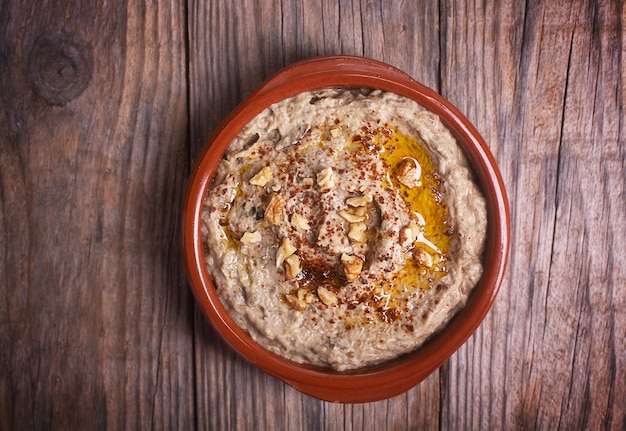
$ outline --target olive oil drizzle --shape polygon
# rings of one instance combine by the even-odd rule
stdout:
[[[445,186],[426,144],[418,135],[410,136],[401,133],[393,127],[384,126],[376,128],[368,128],[353,136],[351,143],[354,151],[377,151],[386,168],[387,175],[382,179],[384,188],[389,188],[406,203],[413,216],[413,220],[421,229],[421,233],[413,248],[405,250],[405,265],[389,277],[379,277],[379,282],[369,283],[370,290],[362,294],[354,304],[361,304],[370,309],[380,320],[390,323],[409,310],[407,302],[429,289],[433,289],[440,284],[439,280],[447,274],[446,263],[449,259],[454,227],[450,223],[449,209],[445,202]],[[302,260],[303,271],[295,280],[297,286],[291,294],[302,288],[311,293],[319,286],[323,285],[337,293],[346,282],[335,270],[325,263]],[[407,158],[411,158],[418,162],[421,169],[420,184],[411,188],[400,182],[396,174],[398,167]],[[231,211],[227,211],[221,225],[226,241],[227,248],[239,249],[240,245],[234,233],[230,230],[228,221]],[[420,263],[412,251],[419,246],[433,257],[433,265],[428,267]],[[236,200],[244,195],[240,182],[236,189]],[[250,169],[250,162],[240,168],[240,176]],[[322,139],[320,147],[326,146]],[[350,326],[359,323],[353,321]]]
[[[443,198],[445,192],[443,180],[437,172],[436,166],[425,144],[419,136],[407,136],[388,126],[374,130],[373,139],[378,146],[381,159],[386,163],[388,175],[383,179],[384,187],[390,187],[406,202],[413,213],[414,221],[422,227],[424,242],[417,241],[414,247],[421,247],[433,256],[433,266],[429,268],[419,263],[410,249],[405,254],[405,266],[390,277],[383,277],[361,301],[374,310],[381,320],[389,323],[397,319],[400,313],[409,313],[408,301],[411,296],[420,295],[420,291],[432,289],[439,284],[439,280],[448,273],[446,265],[451,248],[453,227],[449,219],[449,210]],[[410,188],[400,182],[395,174],[398,167],[406,157],[414,158],[421,167],[420,185]]]

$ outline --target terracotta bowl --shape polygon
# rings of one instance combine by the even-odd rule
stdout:
[[[229,115],[216,130],[200,153],[190,176],[184,204],[182,221],[183,249],[187,273],[193,293],[201,310],[216,332],[241,356],[262,370],[305,393],[321,399],[339,402],[366,402],[384,399],[400,394],[416,385],[446,361],[475,331],[492,305],[502,280],[508,255],[510,234],[508,202],[500,173],[486,144],[477,131],[458,110],[436,93],[420,84],[401,71],[383,63],[358,57],[339,56],[316,58],[289,66],[273,76]],[[269,352],[253,341],[232,319],[220,301],[210,275],[205,265],[205,251],[201,236],[201,216],[204,199],[218,164],[229,144],[244,126],[269,105],[303,92],[332,86],[341,87],[362,87],[386,90],[413,99],[429,110],[437,114],[454,135],[470,160],[480,187],[487,198],[488,224],[488,237],[484,256],[485,270],[481,279],[471,294],[467,304],[447,325],[418,350],[391,361],[378,365],[347,372],[339,372],[295,363]]]

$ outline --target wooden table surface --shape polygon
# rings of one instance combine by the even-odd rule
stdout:
[[[0,429],[266,429],[270,430],[497,429],[626,429],[626,160],[624,108],[626,79],[626,12],[622,1],[398,1],[348,0],[216,1],[116,0],[31,2],[4,0],[0,2]],[[444,96],[465,113],[483,135],[499,164],[512,206],[512,247],[508,270],[496,302],[477,332],[439,369],[412,390],[391,399],[367,404],[335,404],[311,398],[256,369],[232,353],[205,322],[191,296],[181,259],[179,226],[182,196],[190,168],[205,140],[231,110],[274,72],[303,58],[346,53],[390,62]]]

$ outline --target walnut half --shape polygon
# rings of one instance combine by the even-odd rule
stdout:
[[[364,194],[366,195],[350,197],[346,200],[346,204],[347,204],[352,207],[361,207],[366,206],[373,201],[373,196],[370,194]]]
[[[341,257],[341,271],[348,281],[352,282],[356,280],[362,271],[364,261],[360,257],[343,253]]]
[[[307,304],[311,304],[314,300],[314,295],[310,293],[305,289],[302,288],[297,290],[296,294],[288,294],[284,297],[292,307],[298,311],[303,311],[306,307]]]
[[[287,280],[291,280],[295,278],[301,271],[300,260],[299,256],[296,254],[292,254],[285,259],[285,271]]]
[[[271,224],[279,225],[283,222],[283,210],[286,204],[285,199],[279,194],[275,192],[271,194],[270,201],[265,211],[264,220]]]
[[[409,188],[419,187],[421,184],[420,180],[421,174],[421,167],[416,159],[409,157],[405,157],[402,161],[398,167],[396,171],[396,176],[400,183],[401,183]]]
[[[356,223],[363,222],[367,220],[367,216],[365,215],[360,215],[356,214],[353,212],[345,210],[341,210],[339,213],[340,217],[341,217],[350,223]]]
[[[408,249],[412,249],[414,246],[414,244],[421,231],[420,227],[415,222],[411,222],[400,230],[399,235],[400,244],[403,248]]]
[[[348,238],[357,243],[363,244],[367,243],[367,235],[366,233],[367,229],[367,225],[363,222],[359,222],[355,223],[351,223],[349,226]]]
[[[338,303],[338,299],[336,295],[332,292],[326,288],[322,286],[318,287],[317,292],[318,296],[323,303],[328,306],[334,305]]]
[[[287,238],[283,238],[282,242],[277,250],[276,257],[276,268],[279,268],[287,258],[295,253],[296,248],[291,241]]]
[[[321,191],[329,191],[335,187],[335,178],[333,170],[331,167],[327,167],[319,172],[316,178],[318,186]]]
[[[273,173],[269,167],[263,167],[260,171],[249,180],[250,184],[259,186],[263,187],[269,182],[272,177]]]
[[[293,213],[291,217],[291,224],[300,230],[310,230],[311,228],[310,224],[306,218],[297,213]]]
[[[257,243],[261,241],[262,239],[260,232],[256,231],[252,232],[245,232],[240,239],[241,244],[248,244]]]

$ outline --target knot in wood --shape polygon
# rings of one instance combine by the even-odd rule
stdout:
[[[28,77],[31,85],[36,94],[51,105],[63,105],[80,95],[87,86],[92,76],[93,64],[92,50],[88,45],[75,35],[62,32],[60,33],[45,33],[36,40],[29,57],[28,72]]]

